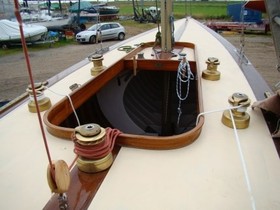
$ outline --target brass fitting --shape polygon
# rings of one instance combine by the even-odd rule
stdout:
[[[97,124],[84,124],[86,125],[79,126],[75,128],[75,136],[77,140],[77,142],[81,145],[95,145],[100,143],[104,141],[106,132],[104,128],[101,127]]]
[[[100,146],[104,147],[104,143],[106,136],[106,130],[98,125],[99,124],[84,124],[86,125],[79,126],[75,128],[74,138],[75,144],[81,145],[84,150],[85,150],[90,147],[98,147]],[[111,166],[113,162],[113,156],[111,152],[109,152],[109,153],[102,157],[93,159],[85,157],[84,156],[80,154],[77,159],[77,166],[79,170],[87,173],[94,173],[99,172],[105,170]]]
[[[77,166],[79,170],[84,172],[87,173],[95,173],[106,170],[107,169],[112,165],[113,161],[113,157],[112,153],[109,153],[108,155],[102,158],[97,160],[93,160],[87,159],[83,157],[79,156],[77,159]]]
[[[100,54],[95,54],[93,55],[88,59],[93,62],[93,67],[91,69],[91,74],[92,76],[96,76],[102,71],[106,69],[105,65],[104,67],[102,63],[103,59],[103,56]]]
[[[240,93],[234,93],[233,95],[228,98],[228,101],[233,107],[237,106],[241,106],[240,107],[232,109],[231,112],[232,110],[233,119],[235,123],[237,129],[243,129],[249,127],[250,117],[248,113],[246,113],[247,107],[249,107],[251,101],[246,94]],[[223,124],[231,128],[233,128],[233,124],[229,110],[225,110],[223,114],[222,119]]]
[[[28,103],[28,107],[30,112],[35,113],[36,113],[36,106],[34,97],[36,97],[38,104],[40,113],[41,112],[47,110],[52,106],[50,99],[44,95],[43,91],[45,88],[42,83],[36,83],[34,84],[36,96],[33,95],[32,87],[30,84],[26,90],[29,94],[29,97],[30,99]]]
[[[207,66],[207,69],[202,72],[202,78],[207,79],[205,80],[210,80],[215,81],[220,79],[220,73],[217,69],[217,66],[221,64],[220,63],[218,59],[218,58],[213,57],[209,57],[206,62]]]

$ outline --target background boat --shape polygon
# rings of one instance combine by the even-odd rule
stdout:
[[[3,19],[4,20],[0,20],[0,43],[2,44],[17,43],[21,43],[21,39],[19,25],[17,22],[15,22]],[[23,27],[24,35],[27,42],[34,42],[45,39],[48,31],[46,27],[42,26],[26,24],[24,24]]]
[[[72,5],[69,9],[69,11],[73,13],[77,13],[79,8],[81,9],[79,10],[82,11],[90,13],[98,13],[101,15],[115,15],[119,13],[119,8],[118,8],[115,6],[110,6],[106,3],[97,4],[93,4],[89,2],[85,2],[81,1],[83,2],[78,2]],[[80,7],[79,6],[80,3]]]

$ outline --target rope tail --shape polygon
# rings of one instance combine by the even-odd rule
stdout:
[[[178,107],[178,111],[177,126],[179,126],[180,118],[182,113],[181,106],[181,102],[187,99],[187,98],[189,94],[189,90],[190,80],[194,80],[194,76],[192,72],[188,61],[185,56],[183,58],[178,67],[177,74],[176,88],[177,96],[179,100]],[[185,85],[185,95],[183,95],[184,86],[183,88],[182,86],[184,83]]]

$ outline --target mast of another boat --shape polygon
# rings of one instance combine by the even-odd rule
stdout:
[[[280,73],[280,1],[270,0],[264,0],[265,2],[266,10],[269,17],[270,28],[272,32],[277,59],[278,64],[277,65],[277,69]],[[280,82],[279,80],[278,86],[280,86]]]

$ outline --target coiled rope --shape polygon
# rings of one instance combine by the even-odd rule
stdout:
[[[75,134],[72,135],[72,139],[74,143],[74,152],[78,155],[82,157],[88,158],[93,160],[102,158],[109,154],[113,150],[115,143],[116,138],[122,133],[117,129],[113,129],[108,127],[104,130],[106,131],[105,139],[100,142],[101,143],[95,144],[90,144],[84,145],[80,144]]]
[[[128,45],[126,46],[122,46],[117,49],[120,51],[125,51],[127,53],[134,49],[132,46]]]
[[[186,58],[184,56],[178,67],[177,73],[176,90],[177,96],[179,100],[178,108],[178,112],[177,125],[179,125],[180,118],[182,113],[181,107],[181,103],[182,101],[187,99],[189,92],[189,90],[190,80],[194,80],[194,76],[191,70],[189,63]],[[183,97],[182,84],[185,84],[186,90],[185,94]]]

